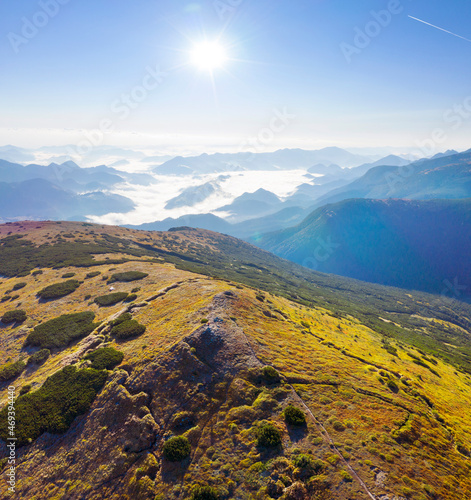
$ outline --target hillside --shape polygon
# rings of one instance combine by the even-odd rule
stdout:
[[[18,449],[17,490],[10,498],[127,499],[372,499],[471,498],[471,418],[467,409],[471,391],[471,354],[469,346],[471,306],[432,295],[403,291],[309,271],[232,237],[185,228],[159,233],[80,223],[27,222],[0,225],[0,261],[1,405],[4,409],[10,384],[23,394],[16,400]],[[0,437],[5,438],[5,411],[0,411]],[[7,476],[2,472],[0,486],[5,492]],[[41,402],[42,418],[33,408]]]
[[[471,246],[471,199],[459,200],[410,201],[404,200],[369,200],[355,199],[327,205],[314,211],[300,224],[292,228],[266,235],[256,240],[256,244],[280,256],[323,272],[332,273],[381,284],[436,293],[441,293],[449,282],[459,281],[461,299],[471,298],[471,264],[469,260],[469,250]]]

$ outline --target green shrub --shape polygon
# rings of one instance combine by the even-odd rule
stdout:
[[[20,396],[29,392],[30,392],[31,388],[32,388],[31,384],[26,384],[28,385],[23,386],[20,390],[19,394]]]
[[[77,274],[73,272],[69,272],[67,273],[66,273],[61,277],[65,279],[74,277]]]
[[[408,420],[401,428],[391,432],[391,436],[400,443],[412,443],[420,437],[420,425],[418,420],[415,416],[411,416]]]
[[[87,273],[86,276],[87,279],[93,278],[98,276],[102,273],[98,271],[92,271],[94,272]]]
[[[32,276],[37,276],[43,274],[43,271],[41,270],[36,270],[32,272]]]
[[[267,423],[258,428],[256,432],[257,440],[257,446],[266,447],[278,447],[281,443],[281,433],[279,429],[271,423]]]
[[[61,316],[48,321],[35,327],[33,331],[28,336],[24,344],[46,348],[51,348],[67,346],[70,342],[84,337],[91,333],[97,326],[97,323],[92,323],[96,315],[92,312],[83,312],[79,313],[71,314]]]
[[[129,313],[128,312],[121,314],[119,317],[111,321],[110,322],[109,324],[113,327],[118,325],[124,322],[132,319],[132,315]]]
[[[121,302],[129,296],[126,292],[116,292],[114,293],[113,293],[101,296],[95,298],[94,302],[100,306],[109,306],[114,305],[120,302]]]
[[[319,459],[314,460],[310,455],[304,454],[300,454],[295,456],[292,460],[293,464],[302,471],[304,476],[310,476],[314,474],[318,474],[326,468],[327,464]]]
[[[395,393],[399,392],[399,388],[397,384],[394,380],[389,379],[387,382],[387,385],[390,390]]]
[[[394,356],[398,356],[398,352],[396,348],[385,341],[383,341],[382,346],[388,353]]]
[[[50,350],[48,349],[42,349],[31,355],[27,362],[27,364],[35,364],[40,365],[44,363],[48,358],[50,355]]]
[[[26,363],[21,360],[17,360],[19,361],[9,363],[5,365],[0,368],[0,381],[2,382],[10,380],[20,375],[26,367]]]
[[[18,440],[17,445],[22,446],[35,439],[45,432],[56,433],[63,433],[69,428],[76,416],[83,414],[89,409],[97,394],[106,382],[107,372],[90,369],[83,369],[79,370],[73,366],[67,366],[47,379],[40,389],[20,396],[16,400],[15,408],[16,414],[16,425],[15,434]],[[0,412],[0,436],[4,441],[8,436],[8,406]]]
[[[13,291],[15,291],[19,290],[23,288],[28,284],[24,282],[18,282],[20,283],[16,283],[13,287]]]
[[[131,291],[131,293],[136,293],[140,291],[141,289],[140,287],[135,287],[137,288],[133,288]]]
[[[218,490],[212,487],[208,486],[199,486],[199,485],[192,488],[191,493],[191,500],[217,500],[220,498]]]
[[[58,283],[48,286],[43,289],[39,291],[37,295],[41,298],[47,300],[59,298],[63,297],[72,293],[80,286],[80,282],[76,280],[69,280],[64,282]]]
[[[135,320],[126,320],[118,325],[113,327],[110,333],[116,337],[116,338],[121,340],[142,335],[146,331],[146,327],[140,324]]]
[[[5,324],[13,323],[13,322],[17,323],[21,323],[25,321],[27,318],[26,312],[23,310],[16,309],[16,310],[9,311],[4,314],[1,319],[1,321]]]
[[[340,470],[340,475],[344,481],[348,482],[352,482],[353,480],[353,479],[349,472],[343,469]]]
[[[202,319],[201,320],[201,324],[206,324],[210,321],[208,319],[204,318]]]
[[[138,296],[136,295],[138,294],[130,294],[130,296],[129,294],[125,300],[126,303],[132,302],[136,300]]]
[[[265,381],[271,384],[277,383],[280,381],[280,377],[278,371],[274,368],[271,366],[264,366],[262,370],[263,378],[264,376]]]
[[[121,282],[130,282],[143,279],[147,277],[148,275],[149,274],[137,271],[128,271],[130,272],[126,272],[113,274],[109,280],[110,283],[118,281]]]
[[[306,419],[305,414],[298,408],[291,405],[286,407],[283,413],[286,422],[291,425],[297,426],[301,426],[306,424]]]
[[[332,424],[332,426],[336,431],[341,432],[345,430],[345,425],[341,422],[337,420],[334,420]]]
[[[84,359],[90,360],[92,363],[91,368],[98,370],[102,370],[105,369],[110,370],[121,363],[124,357],[123,353],[111,347],[104,347],[96,350],[86,355]]]
[[[181,436],[179,437],[172,437],[164,444],[163,448],[163,452],[164,456],[167,460],[171,462],[175,462],[182,461],[190,455],[191,451],[191,445],[186,437]]]

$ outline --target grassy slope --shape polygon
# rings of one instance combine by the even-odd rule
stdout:
[[[13,248],[9,248],[5,258],[4,247],[0,245],[0,275],[11,269],[12,263],[19,263],[16,275],[24,269],[24,262],[29,263],[28,273],[33,267],[34,258],[22,260],[23,242],[33,242],[38,249],[26,247],[28,253],[41,252],[41,262],[35,265],[51,265],[51,259],[57,266],[70,264],[94,266],[105,259],[119,260],[123,258],[115,252],[126,252],[128,257],[174,264],[179,269],[236,281],[285,297],[305,305],[326,307],[342,317],[353,315],[365,324],[386,336],[400,339],[452,362],[458,368],[471,371],[471,349],[469,341],[471,326],[471,306],[456,299],[456,294],[452,287],[440,296],[375,285],[337,276],[315,272],[277,257],[235,238],[203,230],[167,232],[146,232],[106,226],[94,226],[78,223],[19,223],[0,226],[1,235],[29,234],[18,241]],[[89,257],[89,252],[97,254],[94,261]],[[86,269],[93,271],[95,267]]]
[[[291,285],[274,263],[261,274],[253,266],[264,254],[239,242],[243,263],[242,275],[216,258],[210,271],[264,288],[279,287],[277,296],[175,268],[163,262],[147,262],[147,255],[129,256],[136,248],[123,248],[131,262],[93,267],[103,275],[85,280],[89,268],[44,269],[42,275],[5,279],[0,282],[0,297],[18,281],[27,282],[16,300],[0,304],[0,313],[20,305],[29,315],[24,325],[1,326],[1,364],[26,354],[20,349],[30,327],[60,314],[92,310],[100,321],[109,321],[127,306],[120,304],[104,309],[92,304],[93,297],[107,293],[109,286],[102,276],[136,269],[150,275],[139,282],[112,284],[119,292],[141,287],[133,316],[148,328],[142,337],[115,345],[126,356],[86,416],[78,418],[69,432],[60,438],[45,436],[23,450],[18,471],[18,498],[80,498],[188,498],[189,486],[199,480],[230,490],[231,498],[266,498],[266,486],[284,476],[309,482],[291,463],[298,449],[324,461],[331,498],[367,498],[360,483],[345,476],[351,466],[373,494],[394,493],[408,498],[429,499],[433,490],[441,498],[468,498],[471,494],[469,459],[457,451],[457,445],[471,449],[471,420],[466,412],[471,390],[471,378],[446,361],[466,360],[464,348],[454,358],[447,355],[446,347],[433,336],[446,335],[446,340],[468,339],[467,306],[458,311],[436,310],[440,318],[433,323],[434,296],[409,296],[403,291],[378,287],[364,287],[372,296],[358,297],[353,308],[348,301],[363,284],[311,273],[312,283],[295,276]],[[148,239],[140,243],[195,259],[223,247],[226,259],[237,257],[227,251],[232,240],[207,232],[148,234],[106,227],[111,236]],[[90,347],[112,340],[97,331],[88,338],[55,353],[38,370],[26,369],[13,385],[39,384],[63,365],[79,361]],[[186,432],[193,446],[191,459],[179,466],[161,461],[162,437]],[[73,294],[52,302],[39,302],[35,295],[44,286],[57,282],[66,271],[85,282]],[[283,432],[283,449],[273,451],[259,450],[255,445],[254,427],[263,419],[274,420]],[[207,344],[187,337],[201,330],[201,319],[208,319],[211,330],[222,328],[227,343],[215,350],[215,358],[208,359]],[[290,401],[313,414],[304,431],[286,427],[279,413]],[[246,369],[264,364],[274,365],[285,378],[282,384],[271,386],[261,383]],[[28,233],[37,244],[47,233],[99,230],[67,223]],[[195,416],[190,429],[172,429],[172,416],[185,409]],[[379,306],[383,301],[387,308],[415,308],[425,319],[411,329],[406,311],[388,312]],[[385,319],[391,317],[402,325],[385,332],[374,327],[390,323],[365,321],[373,311]],[[393,439],[395,430],[405,430],[410,421],[416,433],[405,443]],[[415,363],[413,357],[429,360],[440,347],[446,355],[427,362],[437,374]],[[166,260],[175,260],[179,267],[204,265],[161,253]],[[420,352],[406,340],[424,336],[425,351]],[[236,297],[224,301],[214,298],[230,290]],[[320,283],[338,284],[339,290],[319,289]],[[298,293],[298,304],[279,296]],[[243,359],[244,341],[254,350]],[[386,385],[393,380],[398,387],[397,394]],[[124,256],[109,248],[111,259]],[[269,461],[282,455],[288,462]],[[5,402],[6,383],[0,397]],[[204,242],[205,252],[196,246]],[[396,347],[398,356],[389,353]]]

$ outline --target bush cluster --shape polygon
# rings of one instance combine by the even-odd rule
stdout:
[[[63,315],[48,321],[35,327],[33,331],[27,337],[25,343],[26,346],[30,345],[45,348],[54,348],[66,346],[72,341],[83,338],[92,332],[97,327],[97,323],[92,323],[96,315],[92,312],[83,312],[79,313]]]
[[[2,382],[10,380],[20,375],[26,367],[26,363],[21,360],[17,360],[19,361],[9,363],[5,365],[0,368],[0,381]]]
[[[280,376],[277,370],[271,366],[264,366],[262,370],[262,373],[265,380],[267,382],[270,384],[278,383],[280,380]]]
[[[29,383],[28,385],[23,386],[20,390],[19,394],[20,396],[29,392],[31,392],[30,391],[32,387]]]
[[[210,486],[201,486],[199,485],[192,488],[191,493],[191,500],[218,500],[220,497],[218,490]]]
[[[87,273],[86,276],[87,279],[93,278],[98,276],[102,273],[99,271],[92,271],[94,272]]]
[[[85,413],[90,407],[97,394],[103,386],[107,377],[107,372],[90,369],[78,369],[73,366],[67,366],[47,379],[40,389],[17,397],[15,408],[16,414],[16,429],[17,445],[22,446],[35,439],[45,432],[55,433],[65,433],[77,416]],[[8,436],[8,406],[0,411],[0,436],[4,441]]]
[[[69,280],[64,282],[54,284],[46,287],[38,292],[37,295],[41,298],[47,300],[59,298],[63,297],[72,293],[80,286],[80,282],[77,280]]]
[[[62,275],[62,278],[66,279],[74,277],[76,273],[72,272],[69,272]]]
[[[58,239],[55,243],[42,245],[38,247],[28,240],[24,239],[24,235],[12,235],[0,240],[0,273],[10,277],[17,276],[27,276],[34,268],[44,268],[85,267],[93,267],[105,263],[94,259],[93,255],[112,253],[118,251],[118,245],[106,242],[101,243],[69,242]],[[126,262],[126,259],[106,260],[106,264]],[[129,248],[126,253],[135,253]]]
[[[314,474],[318,474],[326,468],[327,464],[319,459],[313,459],[310,455],[304,454],[299,454],[292,459],[293,464],[302,471],[304,475],[309,476]]]
[[[135,320],[130,319],[122,322],[112,328],[111,333],[116,339],[122,340],[141,335],[146,331],[146,327],[140,324]]]
[[[94,302],[100,306],[109,306],[114,305],[120,302],[121,302],[129,296],[126,292],[116,292],[114,293],[113,293],[101,296],[95,298]]]
[[[281,443],[281,433],[279,429],[274,425],[270,423],[267,423],[258,428],[256,432],[257,440],[257,446],[266,447],[278,447]]]
[[[98,370],[102,370],[105,369],[110,370],[121,363],[124,357],[123,353],[111,347],[104,347],[96,350],[86,355],[84,359],[90,360],[92,363],[91,368]]]
[[[27,318],[26,312],[23,310],[16,309],[18,310],[7,311],[1,318],[2,323],[6,324],[13,323],[20,323],[24,322]]]
[[[130,282],[140,280],[146,278],[149,274],[137,271],[129,271],[127,272],[117,273],[113,274],[109,280],[110,283],[118,281],[121,282]]]
[[[173,437],[166,441],[163,447],[163,452],[164,456],[167,460],[171,462],[175,462],[182,461],[190,455],[191,451],[191,446],[187,438],[182,436],[177,437]]]
[[[115,319],[111,321],[110,321],[109,325],[113,327],[118,325],[124,322],[125,321],[130,320],[132,319],[132,315],[130,313],[126,312],[127,313],[123,313]]]
[[[44,363],[48,358],[50,355],[50,350],[48,349],[42,349],[31,355],[27,362],[27,364],[33,364],[40,365]]]
[[[286,407],[283,413],[286,422],[291,425],[297,426],[301,426],[306,424],[306,418],[304,413],[298,408],[294,406],[290,405]]]

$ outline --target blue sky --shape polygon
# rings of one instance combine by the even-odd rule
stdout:
[[[441,129],[440,141],[432,141],[439,151],[451,147],[467,150],[471,129],[471,43],[407,17],[412,16],[471,39],[471,1],[461,0],[446,2],[434,0],[353,1],[349,0],[278,0],[138,1],[44,0],[54,14],[44,14],[44,1],[7,1],[0,3],[0,144],[13,143],[22,146],[63,144],[78,141],[86,131],[96,130],[105,119],[112,123],[113,132],[105,135],[103,142],[124,145],[150,145],[163,151],[237,150],[248,141],[263,151],[284,147],[315,148],[332,145],[348,147],[385,146],[414,147],[431,137],[435,129]],[[218,39],[227,49],[229,60],[212,74],[189,63],[192,45],[205,39]],[[143,95],[124,113],[122,98],[141,85],[150,69],[166,73],[152,90]],[[291,116],[281,127],[279,121],[272,134],[264,133],[279,113]],[[355,35],[368,29],[372,39],[355,44]],[[373,13],[390,9],[389,15],[383,14],[381,27]],[[25,24],[31,23],[29,32],[25,32]]]

